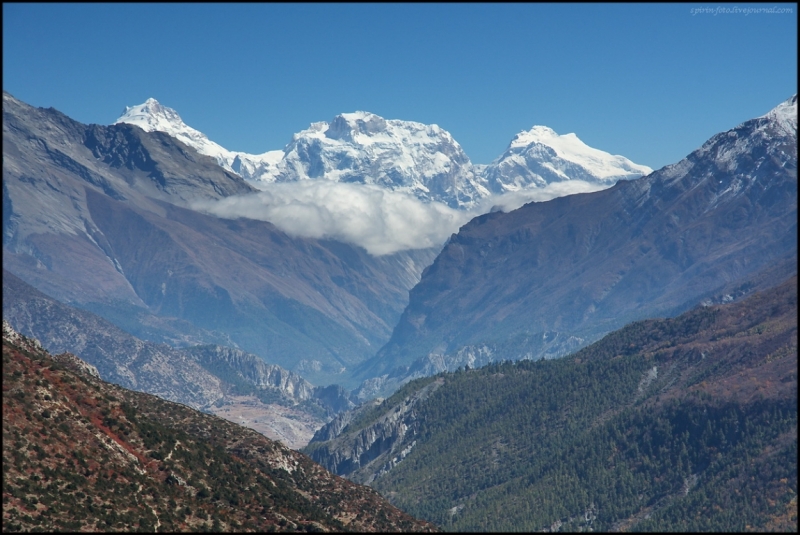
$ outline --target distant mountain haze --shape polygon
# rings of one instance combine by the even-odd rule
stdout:
[[[127,388],[144,392],[200,410],[218,415],[256,430],[274,440],[279,440],[289,447],[298,448],[306,445],[315,431],[337,413],[355,406],[346,390],[339,386],[314,386],[297,374],[272,364],[253,354],[220,345],[200,345],[179,349],[138,339],[93,313],[63,304],[38,291],[5,269],[3,275],[3,319],[19,333],[39,340],[44,348],[54,354],[66,352],[78,355],[98,372],[100,378]]]
[[[716,136],[682,161],[656,171],[585,145],[574,133],[561,135],[541,125],[515,135],[504,154],[488,165],[473,165],[450,134],[437,126],[383,118],[367,112],[345,113],[294,135],[286,148],[260,155],[230,152],[182,122],[178,113],[152,99],[131,108],[112,126],[82,125],[55,111],[32,108],[4,92],[3,268],[55,299],[97,313],[135,337],[176,346],[219,344],[253,354],[319,385],[341,384],[362,399],[388,393],[409,379],[460,366],[490,363],[499,352],[529,359],[561,357],[634,319],[678,314],[698,303],[737,299],[796,273],[796,97],[768,113]]]

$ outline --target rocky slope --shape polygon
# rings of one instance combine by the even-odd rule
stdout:
[[[408,455],[416,444],[415,438],[419,432],[417,405],[425,400],[445,382],[437,379],[420,388],[416,388],[407,394],[403,391],[386,403],[379,399],[366,402],[354,410],[343,413],[317,431],[305,450],[313,459],[334,472],[364,484],[369,484],[392,469]],[[392,403],[397,399],[402,399],[402,403]],[[386,410],[390,405],[393,410]]]
[[[494,343],[517,336],[577,338],[590,342],[630,321],[641,318],[676,314],[716,295],[739,294],[776,284],[797,271],[797,105],[795,96],[767,114],[715,136],[682,161],[634,181],[621,181],[608,190],[528,204],[510,213],[495,212],[473,219],[451,239],[411,292],[410,301],[388,344],[372,359],[358,368],[364,379],[400,372],[419,358],[456,352],[462,346]]]
[[[566,358],[548,360],[498,363],[411,381],[385,401],[377,401],[339,417],[319,431],[305,451],[324,465],[355,481],[368,482],[400,507],[453,531],[619,531],[730,531],[797,530],[797,276],[781,285],[732,303],[698,307],[675,318],[635,322]]]
[[[80,531],[284,531],[433,531],[433,525],[415,520],[387,503],[375,492],[330,474],[307,458],[255,432],[147,394],[133,392],[78,371],[76,358],[55,360],[35,342],[16,333],[3,322],[3,531],[55,530]]]

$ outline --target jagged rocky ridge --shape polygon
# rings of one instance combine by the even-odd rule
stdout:
[[[523,360],[559,358],[569,354],[585,345],[586,340],[568,334],[556,332],[545,332],[540,335],[520,334],[505,340],[473,345],[465,345],[450,353],[431,353],[419,358],[407,367],[396,367],[389,373],[365,380],[353,392],[352,397],[358,400],[366,400],[381,396],[387,396],[409,381],[419,378],[432,376],[447,371],[454,371],[460,368],[477,368],[498,360]]]
[[[340,414],[316,432],[309,445],[304,450],[315,460],[332,471],[364,484],[368,484],[390,470],[407,456],[416,444],[415,438],[419,432],[416,405],[429,397],[444,381],[437,379],[403,397],[402,403],[392,404],[380,398],[363,403],[357,409]],[[394,410],[385,410],[390,404]]]

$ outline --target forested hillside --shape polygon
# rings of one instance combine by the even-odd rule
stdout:
[[[565,359],[497,363],[475,370],[466,370],[411,382],[377,407],[357,415],[331,441],[311,443],[305,451],[324,464],[337,463],[339,472],[356,481],[368,482],[400,508],[452,530],[522,530],[563,529],[678,531],[707,530],[728,531],[797,529],[797,290],[796,277],[781,286],[737,303],[695,309],[676,318],[636,322]],[[391,415],[403,413],[393,433],[388,427]],[[423,400],[414,397],[426,387],[431,392]],[[381,429],[373,443],[364,441]]]

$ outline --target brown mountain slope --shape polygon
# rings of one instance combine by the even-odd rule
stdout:
[[[3,531],[33,530],[104,531],[192,531],[208,529],[246,531],[299,530],[320,531],[431,531],[434,526],[415,520],[387,503],[376,492],[332,475],[306,457],[245,428],[174,403],[114,386],[78,369],[79,359],[65,355],[54,358],[42,350],[39,343],[15,333],[4,321],[3,338]]]

